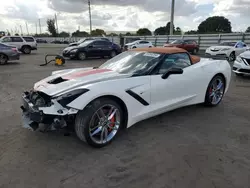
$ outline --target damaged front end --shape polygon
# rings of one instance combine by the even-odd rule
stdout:
[[[23,127],[34,131],[39,130],[44,132],[49,131],[61,129],[68,127],[73,121],[74,123],[75,116],[78,110],[66,106],[82,94],[88,90],[75,90],[75,91],[63,94],[59,96],[50,96],[40,91],[36,91],[24,92],[22,96],[23,104],[21,107],[23,114],[22,112]]]

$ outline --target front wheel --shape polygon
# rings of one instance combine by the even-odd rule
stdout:
[[[235,61],[236,57],[235,52],[233,52],[229,55],[228,59],[230,62]]]
[[[112,50],[110,54],[111,59],[112,58],[116,56],[117,55],[116,51]]]
[[[85,60],[86,58],[86,53],[84,52],[79,52],[78,55],[78,59],[81,60]]]
[[[205,105],[210,106],[217,106],[221,101],[224,95],[225,87],[225,81],[223,77],[224,76],[218,75],[214,77],[210,82],[207,89],[205,99]]]
[[[76,117],[75,127],[75,131],[78,138],[82,141],[86,142],[93,147],[99,148],[103,147],[112,142],[120,129],[121,128],[124,116],[121,108],[119,104],[113,100],[108,98],[101,98],[95,100],[89,104],[86,108],[78,113]]]

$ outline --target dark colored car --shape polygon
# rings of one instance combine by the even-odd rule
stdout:
[[[58,44],[63,44],[63,42],[58,40],[54,40],[49,43]]]
[[[104,37],[99,37],[101,38],[84,38],[76,42],[68,44],[70,45],[68,46],[77,46],[82,43],[89,40],[104,40],[109,42],[110,40],[109,39]]]
[[[77,46],[73,46],[65,48],[63,51],[63,56],[66,57],[73,59],[76,59],[83,60],[89,57],[103,57],[108,56],[112,58],[113,57],[120,53],[121,53],[121,47],[118,45],[109,41],[103,40],[88,40],[84,42]]]
[[[176,47],[184,49],[188,51],[189,52],[194,53],[192,54],[197,54],[199,50],[199,46],[197,42],[194,40],[187,39],[183,40],[181,39],[177,39],[179,40],[176,40],[168,44],[167,43],[163,46],[166,47]]]
[[[16,47],[7,45],[0,43],[0,64],[5,64],[9,61],[14,60],[19,60],[20,58],[20,54],[17,49]]]
[[[40,38],[36,39],[36,42],[39,43],[48,43],[47,40],[43,39],[38,39]]]

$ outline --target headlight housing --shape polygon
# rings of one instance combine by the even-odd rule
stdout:
[[[221,49],[221,51],[226,51],[231,49],[229,48],[225,48]]]
[[[71,102],[81,95],[89,91],[88,89],[76,89],[78,90],[74,90],[67,93],[63,94],[56,98],[57,102],[63,106],[64,107]]]
[[[242,58],[239,56],[237,56],[236,61],[240,63],[244,63]]]
[[[72,53],[76,53],[78,49],[74,49],[70,51]]]

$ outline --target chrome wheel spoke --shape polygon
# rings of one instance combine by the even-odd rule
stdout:
[[[89,133],[91,140],[97,144],[104,144],[108,142],[113,139],[119,129],[121,120],[120,113],[119,109],[115,106],[110,104],[105,104],[95,111],[90,121],[89,126]]]
[[[112,130],[118,130],[120,123],[118,122],[109,122],[111,123],[107,125],[109,129],[110,128]],[[113,124],[115,125],[112,125]]]
[[[102,126],[100,126],[90,135],[93,136],[97,134],[102,131]]]
[[[219,84],[218,84],[216,89],[219,90],[221,89],[223,85],[222,81],[220,81]]]
[[[215,94],[212,98],[212,103],[216,103],[217,98]]]
[[[117,110],[116,108],[108,117],[108,120],[111,120],[114,116]]]
[[[104,112],[102,108],[100,108],[96,113],[100,121],[101,120],[105,117],[105,116]]]

